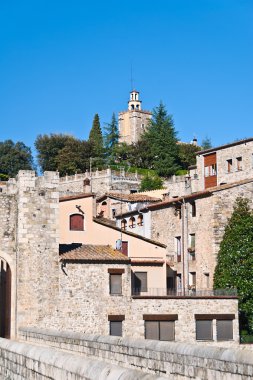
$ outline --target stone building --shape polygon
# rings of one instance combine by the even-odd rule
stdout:
[[[151,339],[202,342],[207,340],[210,344],[231,345],[238,345],[238,328],[237,297],[228,294],[218,295],[209,293],[204,295],[188,294],[167,295],[166,277],[167,269],[165,245],[120,229],[93,217],[95,209],[93,194],[86,194],[59,199],[59,179],[56,173],[45,172],[44,177],[36,177],[34,171],[21,171],[15,180],[9,181],[5,193],[0,194],[1,209],[0,238],[0,268],[1,336],[18,339],[20,328],[32,327],[102,334],[122,335],[126,337],[137,337]],[[120,250],[116,249],[119,239],[121,243]]]
[[[130,99],[128,102],[128,110],[119,113],[118,126],[119,124],[119,142],[129,144],[135,143],[139,140],[141,135],[146,129],[149,123],[152,116],[152,112],[142,110],[141,103],[142,103],[139,97],[139,92],[133,89],[130,93]]]

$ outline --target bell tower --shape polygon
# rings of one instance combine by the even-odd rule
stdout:
[[[151,112],[142,110],[142,103],[139,97],[139,92],[133,89],[130,93],[130,98],[128,102],[128,110],[119,113],[119,142],[128,144],[137,143],[141,135],[146,129],[152,116]]]

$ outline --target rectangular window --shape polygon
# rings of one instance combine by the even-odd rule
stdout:
[[[148,291],[147,286],[147,272],[134,272],[133,277],[134,275],[134,292],[146,292]]]
[[[242,170],[242,157],[238,157],[236,158],[237,166],[237,170],[240,171]]]
[[[122,336],[122,321],[110,321],[110,335],[115,336]]]
[[[116,209],[112,209],[112,218],[115,219],[116,215]]]
[[[110,274],[110,294],[118,295],[122,294],[122,274]]]
[[[195,201],[191,203],[191,213],[192,217],[196,217],[196,202]]]
[[[216,324],[217,328],[217,339],[218,341],[227,340],[233,340],[233,321],[231,320],[217,320]]]
[[[232,166],[233,162],[232,164],[232,159],[228,159],[230,160],[227,160],[227,171],[228,173],[232,172]]]
[[[178,291],[181,291],[182,287],[182,276],[179,272],[176,276],[177,288]]]
[[[189,285],[194,288],[196,288],[196,272],[190,272],[189,275]]]
[[[145,339],[159,340],[162,341],[174,341],[175,339],[175,322],[173,321],[145,321]]]
[[[205,177],[209,177],[209,166],[205,166],[204,171],[205,169]]]
[[[206,288],[209,288],[210,284],[210,278],[209,273],[206,273],[204,274],[205,278],[205,284]]]
[[[177,258],[177,262],[181,262],[181,236],[177,236],[179,237],[175,237],[175,245]]]
[[[195,234],[189,234],[189,248],[195,251]]]
[[[213,325],[212,320],[196,320],[196,340],[213,340]]]

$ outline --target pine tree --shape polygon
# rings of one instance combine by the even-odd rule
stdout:
[[[225,230],[224,236],[220,246],[217,264],[214,276],[214,288],[237,288],[239,299],[239,310],[245,315],[248,320],[249,329],[253,332],[253,248],[253,215],[249,207],[249,199],[237,198],[232,215]]]
[[[107,156],[111,157],[115,147],[118,143],[119,135],[117,120],[114,112],[112,115],[111,123],[108,123],[106,127],[105,128],[106,133],[105,134],[105,145]]]
[[[99,115],[97,114],[95,114],[93,121],[92,128],[91,128],[88,141],[92,144],[93,148],[93,151],[92,156],[95,157],[102,157],[103,153],[103,140],[102,131],[100,125]]]
[[[155,169],[160,176],[169,176],[175,174],[178,169],[180,169],[179,158],[179,154],[177,142],[177,134],[174,128],[173,120],[171,115],[168,115],[164,105],[161,102],[160,105],[154,109],[152,118],[146,132],[142,135],[142,139],[147,143],[148,148],[146,153],[147,157],[151,158],[151,165],[153,169]]]

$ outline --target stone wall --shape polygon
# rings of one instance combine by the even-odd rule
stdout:
[[[29,380],[33,379],[44,380],[52,379],[57,380],[61,380],[65,379],[72,380],[113,380],[161,380],[166,378],[158,376],[152,374],[148,375],[137,370],[124,368],[93,358],[85,358],[77,354],[65,352],[51,348],[41,347],[25,343],[10,341],[4,339],[0,339],[0,376],[2,380]]]
[[[21,329],[20,334],[24,341],[33,342],[37,344],[45,344],[49,346],[60,348],[67,351],[77,352],[87,358],[94,356],[107,362],[134,369],[141,369],[143,372],[160,375],[164,378],[176,380],[191,379],[211,380],[215,379],[230,380],[248,380],[252,379],[253,373],[253,360],[252,351],[228,348],[209,347],[201,345],[188,344],[180,343],[137,340],[114,337],[91,336],[73,333],[58,333],[54,331],[41,331],[29,329]]]

